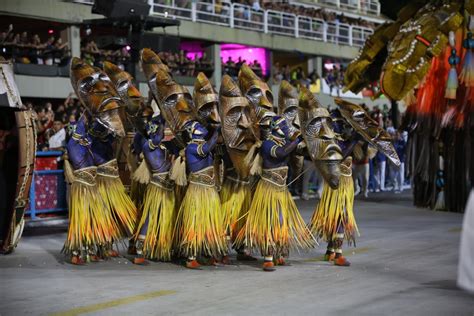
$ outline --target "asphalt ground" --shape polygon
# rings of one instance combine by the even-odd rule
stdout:
[[[178,264],[153,262],[146,266],[134,266],[128,256],[82,266],[74,266],[68,263],[60,252],[65,238],[66,226],[63,220],[48,226],[29,225],[15,253],[0,258],[0,315],[173,315],[178,314],[269,315],[474,315],[474,297],[456,288],[459,240],[462,224],[462,214],[432,211],[413,207],[410,193],[371,193],[368,199],[356,198],[355,211],[361,235],[357,240],[357,247],[345,247],[345,254],[352,263],[351,267],[338,267],[322,261],[325,250],[324,242],[314,250],[302,253],[293,252],[290,256],[291,266],[278,267],[277,271],[269,273],[261,271],[262,257],[255,263],[237,262],[233,265],[221,267],[207,266],[200,270],[189,270]],[[306,201],[298,200],[297,204],[305,220],[309,219],[318,200],[313,199]]]

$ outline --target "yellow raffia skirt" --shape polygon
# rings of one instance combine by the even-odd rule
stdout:
[[[187,257],[195,257],[201,255],[216,257],[223,255],[227,252],[227,247],[225,237],[225,231],[219,195],[215,187],[213,166],[212,166],[195,173],[190,174],[189,184],[178,213],[175,231],[176,244],[179,255]]]
[[[173,235],[176,219],[174,184],[167,179],[167,173],[162,173],[154,175],[145,192],[141,219],[137,227],[137,231],[135,235],[135,239],[144,238],[144,242],[143,253],[145,257],[152,260],[171,261],[173,246]],[[147,224],[147,231],[145,236],[140,236],[140,229]]]
[[[245,225],[238,235],[235,244],[237,249],[243,246],[250,250],[259,249],[262,255],[272,255],[286,253],[291,249],[298,249],[305,250],[314,247],[316,242],[301,216],[291,195],[286,187],[287,167],[270,169],[263,169],[262,177],[256,187]]]
[[[130,197],[132,201],[137,208],[137,209],[141,209],[144,198],[145,193],[147,189],[147,184],[141,183],[138,181],[133,180],[131,181],[130,192]]]
[[[97,171],[97,185],[98,191],[105,203],[107,211],[110,213],[117,224],[118,229],[115,233],[115,238],[121,238],[131,236],[135,231],[138,212],[130,197],[127,194],[124,186],[119,178],[118,171],[117,161],[114,159],[106,163],[98,166]]]
[[[65,253],[70,254],[74,251],[81,253],[87,249],[94,252],[101,246],[111,242],[117,229],[114,221],[105,210],[105,206],[98,192],[96,184],[96,167],[87,167],[73,171],[74,177],[70,188],[68,204],[69,208],[69,224],[67,238],[63,249]]]
[[[321,199],[312,216],[309,226],[314,235],[327,241],[333,241],[338,231],[342,233],[342,228],[346,240],[350,243],[355,243],[355,237],[360,235],[358,229],[353,211],[354,197],[354,186],[350,168],[341,164],[341,175],[338,189],[333,190],[324,182]]]
[[[221,188],[220,196],[222,207],[222,211],[224,218],[224,226],[226,231],[233,242],[238,234],[245,225],[249,208],[251,204],[251,188],[249,183],[231,178],[225,178],[224,182]]]

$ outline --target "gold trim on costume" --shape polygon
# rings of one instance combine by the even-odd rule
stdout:
[[[215,179],[214,166],[210,166],[196,172],[191,172],[189,176],[189,182],[197,185],[201,185],[210,187],[214,187],[215,185]]]
[[[93,166],[83,168],[75,170],[74,171],[74,177],[75,177],[73,182],[78,182],[88,186],[95,186],[96,184],[96,180],[95,180],[97,172],[97,167]]]
[[[283,167],[267,169],[263,169],[262,172],[261,179],[268,182],[273,184],[279,187],[286,187],[287,178],[288,174],[288,168],[287,166],[283,166]]]
[[[116,159],[112,159],[112,160],[98,166],[97,167],[97,174],[101,176],[113,178],[119,178],[119,171],[118,164]]]
[[[169,179],[169,172],[164,172],[160,173],[153,173],[152,176],[150,183],[168,191],[173,191],[174,187],[174,183]]]

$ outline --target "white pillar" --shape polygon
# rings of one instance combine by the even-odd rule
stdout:
[[[79,27],[75,26],[69,26],[67,29],[67,33],[69,45],[69,47],[71,51],[71,56],[74,57],[80,57],[81,53],[80,47],[81,43],[80,35],[80,31]]]
[[[220,58],[221,52],[220,46],[219,44],[215,44],[211,47],[212,51],[212,55],[214,71],[213,75],[215,87],[216,87],[217,91],[219,91],[221,83],[222,73],[221,60],[221,56]]]

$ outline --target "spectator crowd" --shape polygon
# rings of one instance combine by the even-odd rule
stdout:
[[[199,0],[197,9],[202,12],[214,13],[223,17],[230,15],[230,6],[233,4],[241,5],[236,7],[234,14],[238,24],[240,20],[259,22],[263,22],[263,10],[269,10],[307,17],[310,18],[323,20],[327,22],[338,23],[343,23],[355,26],[371,28],[375,28],[375,24],[367,20],[360,18],[347,17],[343,13],[339,13],[319,7],[291,3],[287,1],[255,0]],[[176,7],[191,9],[192,0],[175,0]],[[159,0],[155,3],[163,5],[171,5],[171,1],[167,0]],[[293,22],[290,19],[282,21],[285,26],[291,27]]]
[[[238,58],[235,62],[230,55],[225,62],[221,59],[222,74],[226,74],[230,76],[234,79],[236,79],[239,71],[243,64],[247,64],[255,73],[255,74],[261,78],[266,79],[266,74],[263,73],[262,67],[258,60],[254,60],[253,62],[249,62],[240,56]]]
[[[51,64],[67,65],[70,58],[70,53],[69,44],[63,41],[61,37],[56,37],[54,31],[50,30],[47,35],[43,34],[40,35],[36,33],[30,34],[26,31],[19,33],[12,32],[13,28],[11,24],[9,29],[0,33],[0,47],[2,56],[8,59],[13,59],[16,63],[29,64],[40,64],[53,65]]]
[[[74,93],[70,93],[68,97],[61,103],[57,103],[53,106],[53,102],[29,101],[25,101],[25,106],[33,111],[36,123],[37,141],[37,151],[56,150],[63,150],[66,144],[66,140],[68,136],[68,131],[72,130],[78,118],[86,110],[84,108],[78,99],[73,98]]]

